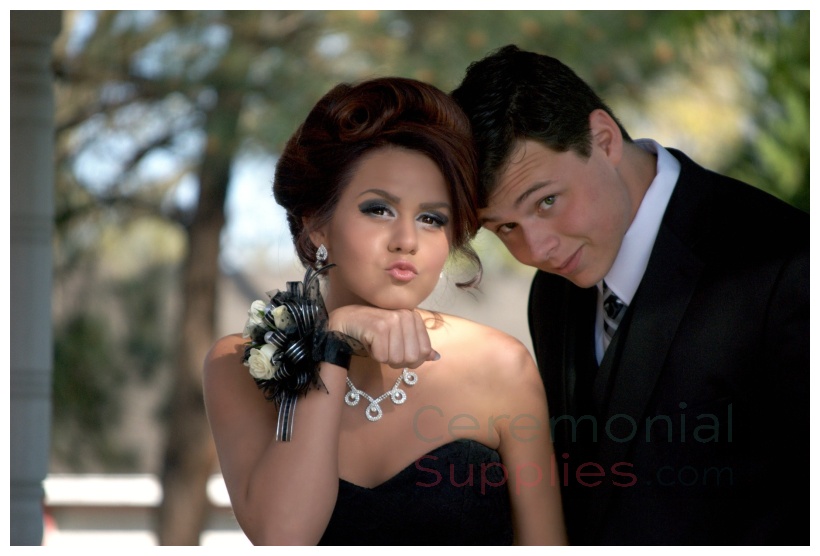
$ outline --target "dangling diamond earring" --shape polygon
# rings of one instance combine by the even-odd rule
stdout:
[[[315,267],[317,270],[322,266],[327,259],[328,255],[328,252],[324,244],[320,244],[320,245],[316,251],[315,260],[316,258]]]

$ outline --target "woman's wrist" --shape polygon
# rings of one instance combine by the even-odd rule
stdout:
[[[319,361],[326,362],[343,368],[349,370],[351,358],[353,354],[353,350],[343,334],[337,331],[328,330],[323,341],[324,345],[320,348]]]
[[[256,301],[251,305],[243,335],[248,339],[243,359],[259,388],[263,390],[266,398],[276,403],[278,407],[278,416],[276,434],[277,440],[288,441],[292,438],[294,412],[298,399],[312,389],[325,388],[319,374],[322,361],[348,369],[353,350],[344,335],[328,330],[328,316],[319,289],[317,275],[333,265],[328,265],[317,270],[307,269],[303,282],[288,282],[285,291],[269,292],[270,302]]]

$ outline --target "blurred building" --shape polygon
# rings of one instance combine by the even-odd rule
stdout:
[[[156,476],[147,474],[135,475],[107,475],[50,475],[45,481],[44,526],[43,544],[52,547],[100,548],[105,547],[145,547],[157,545],[154,520],[162,495],[161,485]],[[226,488],[220,475],[215,475],[209,480],[207,488],[210,505],[209,518],[201,537],[201,546],[251,546],[250,542],[240,529],[232,513]]]
[[[53,157],[54,115],[51,63],[51,47],[61,28],[60,11],[10,11],[10,175],[11,179],[10,228],[11,261],[10,368],[10,545],[41,545],[43,529],[43,482],[48,468],[51,413],[50,404],[52,365],[51,295],[52,285],[52,245],[54,173]]]

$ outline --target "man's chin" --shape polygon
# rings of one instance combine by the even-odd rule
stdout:
[[[594,281],[585,280],[574,277],[564,277],[578,287],[584,289],[589,288],[594,286],[598,283]]]

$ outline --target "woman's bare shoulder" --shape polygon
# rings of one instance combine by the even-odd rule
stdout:
[[[218,420],[242,420],[258,411],[270,411],[266,406],[273,406],[264,399],[243,361],[246,339],[239,334],[233,334],[221,338],[215,342],[205,357],[202,375],[204,399],[212,425]]]
[[[434,318],[438,319],[438,326],[431,331],[431,339],[440,338],[443,343],[442,348],[453,351],[476,362],[482,362],[481,366],[491,368],[504,370],[509,369],[511,373],[522,369],[530,373],[535,367],[530,353],[526,346],[517,338],[501,330],[488,325],[450,314],[438,313]]]
[[[202,370],[203,374],[202,378],[206,394],[213,393],[225,388],[230,384],[237,382],[246,382],[249,375],[243,361],[246,339],[239,334],[232,334],[219,339],[211,346],[204,359]]]
[[[208,358],[215,357],[220,357],[229,354],[236,354],[241,355],[244,350],[244,345],[248,340],[238,333],[221,337],[212,345],[208,353]]]
[[[454,378],[461,384],[469,384],[481,393],[483,411],[493,415],[510,414],[520,410],[539,415],[545,412],[546,402],[542,380],[532,355],[525,345],[515,337],[494,327],[452,315],[439,314],[440,326],[430,333],[434,349],[439,350],[442,355],[441,363],[446,363]]]
[[[205,358],[204,365],[205,371],[216,370],[225,367],[234,367],[237,365],[242,365],[242,358],[247,340],[240,334],[231,334],[218,339],[210,348]]]

